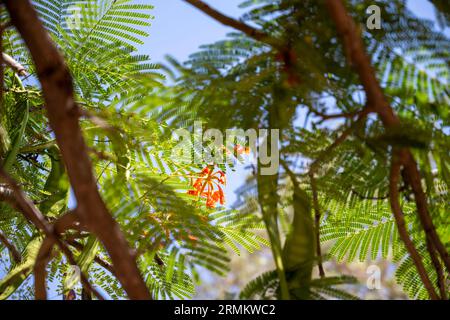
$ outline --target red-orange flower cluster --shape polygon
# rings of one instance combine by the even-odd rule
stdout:
[[[193,185],[193,189],[189,190],[188,194],[199,197],[206,198],[206,206],[209,208],[215,208],[218,201],[222,206],[225,202],[225,199],[223,190],[221,186],[226,184],[226,179],[224,171],[219,170],[215,172],[208,167],[205,167],[201,172],[196,180]]]
[[[248,147],[243,147],[243,146],[238,144],[234,147],[234,151],[238,154],[244,154],[249,155],[250,153],[250,148]]]

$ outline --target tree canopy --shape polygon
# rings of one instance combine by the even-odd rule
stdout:
[[[229,271],[230,255],[245,250],[252,253],[264,246],[270,247],[276,269],[259,275],[240,290],[241,299],[358,299],[345,289],[357,282],[351,275],[327,276],[323,264],[330,259],[344,262],[390,259],[396,266],[395,279],[411,299],[448,299],[450,229],[449,225],[450,135],[450,41],[443,29],[449,24],[449,7],[446,1],[430,0],[436,10],[436,23],[414,16],[403,0],[377,1],[383,23],[380,29],[367,28],[367,10],[373,1],[309,0],[248,0],[240,5],[247,11],[238,21],[199,0],[185,0],[194,9],[235,30],[225,38],[203,46],[183,63],[169,56],[163,65],[156,65],[137,48],[146,41],[153,16],[151,1],[115,0],[1,0],[2,88],[0,122],[0,156],[2,164],[0,191],[0,264],[6,272],[0,280],[0,299],[46,299],[48,288],[67,299],[187,299],[192,298],[205,268],[224,277]],[[193,133],[200,122],[201,129],[278,130],[278,135],[256,140],[254,145],[242,140],[205,144],[192,135],[190,154],[204,161],[182,161],[174,153],[180,143],[172,134],[181,128]],[[253,171],[240,191],[240,202],[225,206],[226,175],[236,164],[254,157]],[[262,153],[278,154],[276,172],[266,175]],[[227,164],[214,161],[217,154],[225,156]],[[213,155],[205,161],[203,154]]]

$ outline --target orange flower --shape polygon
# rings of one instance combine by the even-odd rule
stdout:
[[[208,167],[206,167],[199,173],[200,177],[196,179],[192,190],[188,190],[188,195],[198,196],[206,199],[206,207],[211,208],[215,208],[218,201],[222,206],[225,202],[225,197],[221,185],[226,185],[226,177],[224,172],[220,170],[215,172]]]
[[[202,170],[201,175],[202,176],[208,175],[211,171],[208,166],[206,167]]]
[[[250,153],[250,148],[248,147],[242,147],[244,146],[237,144],[234,148],[235,153],[239,154],[237,155],[244,154],[249,155]]]
[[[190,195],[197,196],[198,195],[198,191],[196,190],[188,190],[188,194]]]
[[[192,235],[188,235],[188,238],[193,241],[198,241],[198,238]]]

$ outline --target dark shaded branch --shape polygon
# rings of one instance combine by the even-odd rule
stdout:
[[[438,257],[437,256],[436,251],[429,237],[427,235],[426,240],[426,244],[428,253],[429,252],[431,260],[437,276],[437,287],[438,285],[441,300],[447,300],[447,291],[446,282],[445,278],[444,271]]]
[[[385,200],[389,199],[389,193],[385,194],[387,195],[375,196],[366,196],[358,192],[356,189],[352,188],[351,191],[353,193],[357,196],[362,200]],[[404,185],[397,190],[400,192],[402,192],[408,189],[409,188],[405,185]]]
[[[21,255],[14,244],[8,240],[6,236],[2,233],[0,231],[0,243],[1,243],[8,249],[11,254],[12,258],[14,259],[15,263],[20,263],[21,261]]]
[[[21,154],[28,153],[38,153],[42,151],[50,148],[57,144],[55,140],[50,140],[52,141],[48,141],[41,143],[33,145],[24,146],[19,149],[19,153],[23,153]]]
[[[432,264],[436,272],[437,278],[437,286],[439,289],[440,296],[442,300],[447,300],[447,289],[445,277],[443,268],[440,259],[439,261],[438,253],[434,245],[430,232],[425,231],[425,237],[426,247],[431,259]],[[406,189],[411,186],[410,179],[405,170],[401,172],[403,179],[405,182],[404,188]],[[401,157],[408,156],[405,154],[405,150],[401,150],[398,155]],[[405,163],[404,159],[402,162]],[[420,219],[420,213],[419,216]]]
[[[15,198],[12,190],[6,185],[0,185],[0,201],[5,201],[11,203],[9,204],[14,204],[14,207],[16,207],[15,202]]]
[[[450,260],[448,252],[439,237],[430,215],[426,196],[422,186],[420,173],[416,162],[412,154],[407,150],[403,150],[401,158],[404,166],[405,175],[404,179],[407,184],[411,186],[414,196],[418,213],[419,219],[426,235],[439,254],[445,265],[447,270],[447,273],[450,274]]]
[[[4,27],[3,29],[0,25],[0,106],[3,107],[3,103],[4,89],[4,77],[5,69],[4,71],[3,46],[3,37]],[[3,8],[0,7],[0,12],[2,15],[3,11]]]
[[[401,240],[403,241],[408,252],[411,257],[421,279],[428,293],[432,299],[437,300],[439,298],[425,269],[422,259],[410,237],[407,230],[403,212],[400,205],[398,187],[400,176],[400,171],[401,163],[396,155],[395,155],[391,165],[389,191],[390,189],[390,202],[392,211],[394,216]]]
[[[79,111],[74,100],[72,79],[63,59],[39,19],[35,10],[29,0],[5,0],[4,3],[10,15],[12,23],[18,30],[29,50],[34,61],[39,79],[42,86],[48,117],[62,155],[77,202],[80,220],[97,236],[106,248],[117,271],[117,277],[130,299],[151,299],[150,294],[136,264],[125,238],[116,222],[109,213],[98,192],[96,182],[79,123]]]

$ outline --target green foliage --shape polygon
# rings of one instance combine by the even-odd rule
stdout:
[[[121,226],[128,241],[138,252],[138,264],[154,297],[163,299],[190,298],[195,294],[195,286],[200,280],[198,272],[204,268],[223,276],[229,271],[230,251],[238,253],[243,249],[253,252],[268,244],[266,239],[254,233],[262,226],[259,218],[223,208],[206,209],[204,201],[186,194],[191,187],[190,181],[201,171],[202,166],[176,163],[170,152],[177,143],[171,139],[171,128],[168,123],[176,118],[175,108],[177,96],[172,89],[163,87],[160,76],[148,56],[138,54],[135,45],[142,44],[150,25],[152,6],[127,0],[81,1],[34,1],[42,20],[64,55],[74,80],[77,103],[90,114],[81,121],[85,139],[90,149],[95,172],[102,196],[110,211]],[[4,165],[11,164],[10,172],[51,222],[77,204],[69,195],[68,177],[44,115],[42,97],[33,69],[29,69],[30,77],[21,85],[8,69],[6,75],[5,110],[2,114],[2,124],[11,143],[2,155]],[[79,239],[76,234],[65,234],[77,239],[79,246],[71,247],[82,270],[94,284],[102,289],[110,298],[123,298],[125,293],[111,272],[103,268],[98,259],[111,263],[105,251],[95,238],[84,232]],[[16,266],[8,260],[3,263],[9,273],[3,278],[0,294],[4,299],[14,292],[30,298],[30,276],[34,262],[33,255],[27,254],[22,265]],[[3,203],[0,228],[20,250],[35,243],[34,230],[20,214]],[[80,284],[70,282],[67,261],[58,253],[49,265],[48,282],[56,284],[58,296],[73,288],[79,293]],[[29,61],[28,54],[13,29],[6,33],[5,51],[21,61]]]
[[[386,130],[377,118],[371,116],[355,124],[351,116],[326,126],[320,120],[320,114],[351,113],[362,109],[365,104],[365,97],[355,75],[344,62],[347,58],[331,21],[326,21],[327,9],[318,2],[308,1],[261,1],[245,1],[242,6],[249,10],[242,18],[274,37],[287,41],[287,52],[278,52],[241,34],[231,33],[226,40],[204,46],[183,65],[170,60],[178,80],[176,88],[187,95],[197,114],[216,127],[223,128],[236,126],[246,128],[265,127],[282,129],[281,157],[289,161],[305,191],[310,193],[308,172],[311,161],[318,161],[317,180],[320,207],[322,211],[321,238],[323,244],[331,245],[330,254],[340,261],[373,260],[395,256],[396,260],[409,261],[403,245],[399,240],[388,200],[389,170],[392,147],[409,147],[413,149],[423,175],[433,219],[444,242],[449,247],[448,224],[442,214],[448,209],[448,156],[448,136],[449,76],[448,67],[450,59],[448,38],[430,22],[415,17],[406,7],[405,1],[381,1],[383,28],[379,30],[361,30],[373,63],[389,102],[402,119],[402,126],[398,129]],[[291,206],[300,206],[302,202],[284,195],[288,190],[283,184],[257,179],[242,210],[254,211],[253,204],[256,198],[263,210],[265,203],[278,203],[270,208],[273,215],[276,211],[283,225],[283,212]],[[418,248],[424,245],[423,231],[420,229],[412,193],[406,186],[401,186],[402,205],[408,221],[408,227]],[[404,262],[396,274],[397,280],[411,297],[427,297],[414,268],[406,268]],[[263,274],[243,292],[243,297],[249,297],[258,292],[265,298],[265,284],[272,288],[277,281],[275,273]],[[360,22],[365,24],[367,7],[373,3],[369,1],[348,1],[349,9]],[[353,133],[337,148],[327,149],[349,127]],[[296,259],[301,257],[300,251],[306,250],[300,239],[291,246],[288,234],[286,245],[297,248]],[[420,251],[432,279],[436,279],[435,271],[431,268],[427,251]],[[269,233],[276,222],[265,223]],[[276,189],[271,189],[265,184],[278,185]],[[311,280],[303,279],[304,284]]]
[[[13,267],[10,271],[0,282],[0,299],[3,300],[7,298],[18,289],[24,280],[31,274],[39,249],[42,239],[36,238],[31,240],[23,253],[22,261],[17,265]]]
[[[397,265],[396,278],[410,298],[427,299],[428,295],[398,234],[389,203],[389,168],[393,147],[408,147],[412,149],[422,175],[432,219],[444,244],[449,248],[450,234],[448,223],[450,167],[449,111],[450,41],[432,23],[418,18],[406,9],[405,1],[378,1],[383,10],[383,29],[374,31],[360,29],[370,56],[389,102],[403,122],[400,129],[386,130],[378,118],[372,115],[358,122],[349,116],[325,123],[319,119],[321,114],[347,114],[361,110],[366,102],[359,81],[346,62],[347,58],[333,24],[322,2],[309,0],[246,0],[241,6],[247,10],[242,19],[285,43],[286,48],[281,52],[239,33],[232,33],[224,40],[203,46],[183,64],[169,57],[168,66],[161,69],[136,49],[147,38],[152,16],[152,6],[128,0],[34,0],[40,17],[63,54],[74,80],[77,104],[85,111],[81,123],[102,197],[137,254],[138,265],[153,296],[161,299],[192,298],[204,268],[222,276],[229,272],[230,252],[255,251],[266,245],[271,247],[277,270],[260,275],[242,290],[241,298],[286,298],[286,292],[292,299],[355,299],[345,290],[357,280],[347,276],[314,278],[313,266],[317,261],[310,175],[311,163],[317,161],[315,175],[321,214],[320,237],[322,246],[329,248],[328,255],[338,261],[392,259]],[[44,112],[42,95],[29,55],[16,31],[10,28],[4,31],[4,51],[28,67],[29,76],[21,83],[11,70],[6,69],[3,105],[0,116],[0,156],[4,166],[45,215],[52,221],[76,205],[69,195],[68,177]],[[208,128],[280,128],[281,157],[292,171],[282,170],[271,176],[262,176],[260,162],[242,190],[242,201],[233,208],[207,208],[203,200],[187,193],[205,165],[179,163],[170,155],[176,144],[170,137],[175,128],[192,128],[194,120],[201,120]],[[9,272],[0,282],[0,297],[18,296],[32,299],[30,274],[39,240],[35,229],[14,209],[1,202],[0,229],[24,255],[23,263],[16,265],[8,258],[0,264]],[[114,275],[103,266],[111,262],[104,249],[89,233],[64,235],[77,238],[79,246],[70,246],[88,278],[111,298],[123,298],[125,294]],[[402,184],[399,191],[408,229],[434,284],[437,278],[426,248],[411,190]],[[57,284],[57,294],[61,295],[69,287],[80,291],[80,284],[64,283],[68,266],[61,254],[56,254],[49,266],[48,282]],[[367,7],[372,1],[346,1],[355,20],[365,22]],[[435,5],[443,24],[449,23],[445,2],[436,0]],[[338,147],[330,150],[329,146],[349,127],[353,132]],[[170,85],[164,82],[163,72],[172,78]],[[194,145],[195,153],[203,152],[203,146]],[[0,247],[0,257],[7,257],[5,248]],[[259,234],[265,229],[269,240]],[[8,20],[3,12],[1,22]]]

